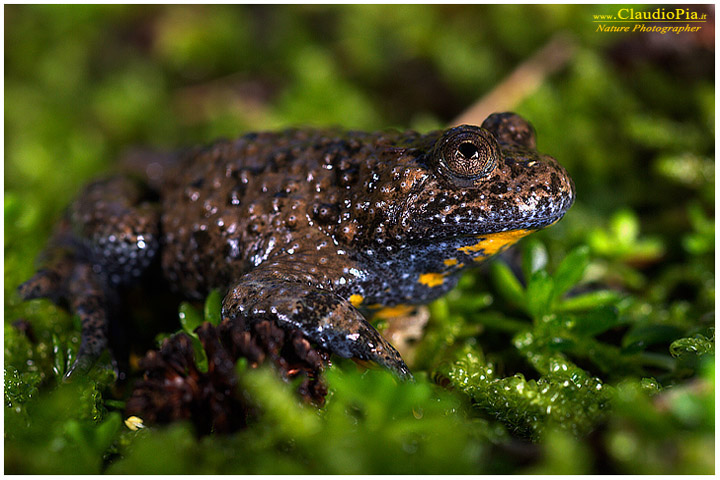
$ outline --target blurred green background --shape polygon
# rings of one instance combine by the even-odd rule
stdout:
[[[714,6],[693,7],[711,19],[697,34],[597,34],[593,14],[615,13],[620,6],[521,5],[503,6],[108,6],[5,6],[5,472],[12,473],[713,473],[714,469],[714,105]],[[562,222],[523,241],[503,258],[464,278],[458,290],[431,305],[431,320],[415,354],[416,385],[398,385],[382,371],[359,372],[343,362],[328,373],[331,394],[322,412],[303,406],[269,371],[242,372],[242,384],[265,412],[257,425],[232,435],[196,438],[187,424],[132,431],[122,424],[122,406],[128,392],[114,387],[110,369],[99,369],[85,382],[63,386],[59,379],[78,346],[77,320],[45,301],[20,303],[14,289],[34,272],[34,262],[60,213],[86,181],[110,169],[124,149],[137,145],[172,148],[237,136],[245,131],[311,125],[360,129],[411,128],[424,131],[442,127],[504,81],[512,71],[560,32],[575,45],[571,58],[518,103],[506,106],[528,118],[538,130],[538,149],[559,159],[575,180],[578,201]]]

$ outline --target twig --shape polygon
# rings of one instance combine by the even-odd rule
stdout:
[[[558,33],[546,45],[521,64],[493,90],[480,99],[462,114],[451,122],[452,126],[464,124],[471,124],[480,125],[487,116],[495,112],[501,112],[511,110],[526,97],[533,93],[549,75],[558,70],[570,60],[575,51],[575,41],[565,33]]]

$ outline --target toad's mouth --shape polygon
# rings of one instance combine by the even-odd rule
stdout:
[[[447,232],[441,236],[448,239],[452,238],[465,237],[476,238],[480,236],[488,236],[492,235],[507,236],[512,236],[516,232],[527,232],[519,236],[519,238],[530,233],[537,231],[554,224],[561,220],[567,211],[565,210],[551,215],[505,221],[492,221],[482,220],[473,222],[469,221],[459,223],[450,227],[451,232]]]
[[[482,224],[468,225],[470,229],[474,229],[473,233],[477,235],[486,235],[508,233],[515,231],[526,230],[530,232],[537,231],[554,224],[561,220],[566,212],[566,208],[560,212],[544,216],[536,216],[517,220],[498,223],[494,222],[483,222]]]

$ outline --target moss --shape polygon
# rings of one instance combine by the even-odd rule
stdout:
[[[590,26],[593,13],[612,13],[613,7],[570,5],[540,6],[72,6],[12,5],[5,8],[5,430],[5,468],[8,473],[632,473],[710,473],[714,471],[714,137],[714,85],[712,53],[700,36],[684,35],[670,50],[641,36],[599,35]],[[441,127],[493,87],[560,30],[573,33],[577,51],[569,63],[518,105],[507,105],[534,122],[540,150],[557,157],[575,179],[578,201],[560,223],[529,237],[484,268],[465,276],[453,292],[430,305],[431,318],[415,354],[416,383],[400,384],[383,371],[360,371],[353,363],[336,359],[326,378],[330,391],[323,409],[307,406],[271,371],[237,366],[238,384],[259,415],[245,429],[231,434],[199,436],[188,423],[129,431],[121,415],[139,371],[131,367],[127,383],[117,383],[107,357],[84,379],[68,385],[60,381],[78,348],[78,320],[46,301],[20,302],[13,289],[33,273],[33,262],[64,206],[89,178],[113,169],[116,157],[129,146],[177,147],[252,130],[309,124],[334,124],[363,129]],[[201,342],[194,330],[203,320],[218,323],[219,293],[213,293],[203,305],[183,305],[181,320],[158,334],[162,338],[181,330],[191,337],[197,363],[203,364]]]
[[[509,430],[519,435],[535,439],[539,438],[549,426],[565,429],[577,436],[589,433],[595,425],[602,421],[611,394],[600,379],[589,377],[585,371],[558,357],[547,359],[547,373],[536,380],[528,380],[521,374],[497,379],[495,365],[484,362],[473,352],[468,352],[454,363],[447,374],[455,387],[471,397],[479,409],[503,422]]]

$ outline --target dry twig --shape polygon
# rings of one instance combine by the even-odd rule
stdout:
[[[484,96],[463,113],[451,122],[451,126],[466,124],[480,125],[487,116],[495,112],[511,111],[519,103],[537,89],[548,76],[558,70],[570,60],[575,51],[575,41],[566,34],[561,33],[556,35],[542,48],[515,69],[509,76],[490,92]]]

